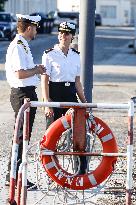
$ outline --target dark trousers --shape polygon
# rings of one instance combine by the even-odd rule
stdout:
[[[78,102],[77,98],[76,93],[75,83],[70,83],[70,85],[69,86],[65,86],[65,83],[59,83],[49,82],[49,94],[52,101],[57,102]],[[69,108],[54,108],[54,120],[56,120],[64,115],[68,109]],[[80,173],[83,174],[84,174],[86,167],[87,169],[87,164],[86,157],[82,156],[80,156]]]
[[[78,102],[77,98],[76,93],[75,83],[71,83],[70,86],[65,86],[65,83],[54,83],[50,82],[49,85],[49,94],[52,101],[57,102]],[[55,120],[59,118],[63,115],[65,115],[65,114],[68,109],[69,108],[54,108],[54,120]]]
[[[36,101],[38,100],[37,95],[35,91],[35,87],[33,86],[26,86],[28,87],[16,88],[11,88],[10,100],[12,108],[13,108],[15,115],[15,120],[16,120],[18,113],[18,112],[20,108],[24,103],[24,99],[27,98],[28,98],[32,101]],[[17,170],[16,175],[18,172],[18,170],[20,165],[22,161],[22,157],[23,141],[23,120],[22,123],[20,130],[20,135],[19,139],[20,139],[19,147],[17,161]],[[32,108],[31,106],[30,111],[29,132],[29,138],[30,140],[33,125],[35,117],[36,112],[36,108]],[[9,159],[8,167],[8,171],[10,171],[11,167],[11,160],[10,161]],[[11,159],[11,154],[10,155],[10,159]],[[8,176],[7,176],[8,178],[10,177]]]

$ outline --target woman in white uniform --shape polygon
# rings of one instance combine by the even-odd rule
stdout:
[[[55,101],[64,102],[77,102],[77,100],[76,93],[83,104],[86,100],[80,80],[80,59],[79,52],[74,49],[70,48],[70,45],[74,37],[76,30],[75,25],[71,23],[66,22],[62,22],[64,23],[61,23],[58,29],[59,33],[58,36],[59,44],[55,44],[54,48],[45,51],[42,57],[42,64],[47,67],[46,68],[46,74],[42,75],[41,79],[42,95],[45,102]],[[64,109],[59,109],[45,108],[45,115],[49,117],[53,116],[54,114],[54,120],[58,119],[60,117],[65,114],[66,110]]]
[[[54,46],[55,47],[46,51],[45,51],[42,57],[42,63],[46,68],[46,74],[42,74],[41,78],[42,96],[44,101],[47,102],[52,102],[50,101],[59,102],[78,102],[77,98],[77,94],[81,102],[85,103],[87,101],[86,100],[80,80],[80,59],[79,52],[78,52],[74,49],[70,48],[70,45],[73,39],[76,32],[76,28],[74,24],[68,22],[64,22],[59,25],[58,30],[59,32],[58,37],[59,43]],[[65,108],[53,108],[46,107],[45,110],[45,114],[47,121],[52,121],[52,117],[54,117],[54,121],[55,120],[59,118],[66,113],[67,109]],[[80,157],[82,158],[81,163],[81,170],[82,174],[85,173],[86,166],[86,162],[85,157]],[[46,129],[50,123],[46,123],[47,125]]]

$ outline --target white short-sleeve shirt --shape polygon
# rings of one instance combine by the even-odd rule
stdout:
[[[50,81],[55,82],[75,82],[75,80],[76,76],[80,76],[80,57],[78,52],[77,52],[73,49],[69,49],[67,56],[64,55],[64,54],[57,44],[57,45],[54,46],[54,48],[44,52],[43,56],[42,57],[42,63],[46,68],[46,73],[49,77],[50,75]]]
[[[10,44],[7,51],[6,57],[6,61],[5,65],[6,73],[7,80],[10,86],[16,88],[20,87],[33,86],[37,86],[38,82],[39,84],[39,79],[37,75],[32,76],[24,79],[18,79],[15,74],[15,71],[21,70],[21,69],[25,70],[34,68],[35,66],[31,52],[29,46],[27,42],[21,35],[17,34],[15,38]]]

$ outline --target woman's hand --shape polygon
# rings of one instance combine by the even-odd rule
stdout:
[[[48,117],[53,117],[54,115],[53,108],[47,107],[45,107],[45,111],[43,112],[45,112],[45,116]]]

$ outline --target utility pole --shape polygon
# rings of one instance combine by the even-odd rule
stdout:
[[[95,16],[96,0],[80,0],[80,8],[79,27],[79,49],[81,56],[81,78],[84,89],[85,95],[88,102],[92,102],[92,98],[93,80],[93,63],[94,45],[95,26]]]
[[[136,1],[133,2],[134,10],[134,50],[136,54]]]

